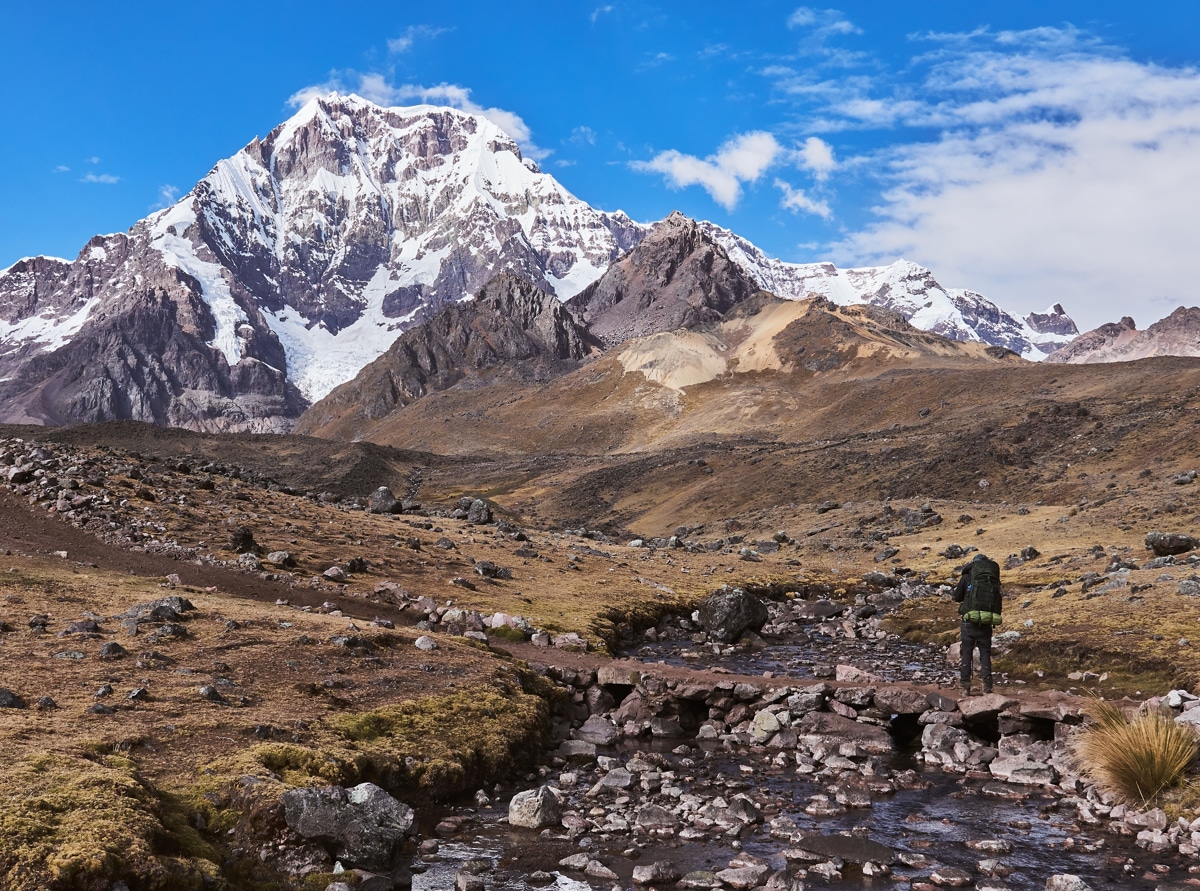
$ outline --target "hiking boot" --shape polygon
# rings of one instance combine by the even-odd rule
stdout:
[[[983,694],[992,694],[993,690],[991,685],[985,685],[983,689]]]

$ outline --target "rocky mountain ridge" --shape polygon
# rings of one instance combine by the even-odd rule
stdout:
[[[333,95],[310,101],[289,120],[216,166],[187,196],[122,233],[94,237],[74,261],[31,257],[0,272],[0,421],[54,424],[128,418],[215,432],[285,432],[303,411],[387,350],[398,335],[447,304],[468,298],[504,269],[563,300],[575,298],[653,229],[622,214],[593,210],[523,156],[515,142],[485,118],[442,107],[382,108],[358,97]],[[699,223],[726,251],[719,275],[739,266],[752,285],[791,299],[820,294],[842,305],[865,302],[897,311],[915,326],[961,340],[984,340],[1033,358],[1069,339],[1074,324],[1060,311],[1020,321],[975,294],[942,288],[929,270],[901,260],[889,267],[840,271],[830,264],[790,264],[768,258],[749,242],[708,223]],[[683,286],[711,296],[724,287],[700,270]],[[660,323],[625,321],[604,336],[610,340]],[[654,296],[655,313],[668,304]],[[647,285],[660,275],[646,270]]]
[[[1200,356],[1200,307],[1179,307],[1166,317],[1152,324],[1143,331],[1138,331],[1134,320],[1127,316],[1116,323],[1108,323],[1083,334],[1046,360],[1060,364],[1087,364],[1133,360],[1161,356]]]

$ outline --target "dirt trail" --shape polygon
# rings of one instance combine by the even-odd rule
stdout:
[[[162,577],[172,573],[178,574],[184,585],[201,588],[215,588],[224,593],[268,603],[284,598],[296,605],[318,606],[328,598],[328,593],[225,567],[180,560],[164,555],[132,551],[110,545],[38,508],[32,508],[11,492],[0,486],[0,550],[8,549],[14,553],[49,557],[58,551],[65,551],[68,560],[94,566],[104,571],[127,573],[148,578]],[[385,604],[371,603],[371,614],[392,617],[397,611]]]

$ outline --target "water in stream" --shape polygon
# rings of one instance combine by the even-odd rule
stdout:
[[[1077,824],[1069,807],[1060,813],[1052,796],[1013,788],[1013,798],[999,798],[985,791],[985,783],[913,764],[902,754],[892,759],[896,768],[914,767],[929,786],[877,798],[869,809],[850,809],[844,816],[820,818],[807,816],[802,807],[820,787],[810,780],[788,773],[756,770],[753,781],[759,789],[765,785],[780,804],[778,817],[791,817],[801,831],[831,834],[852,830],[893,849],[914,867],[897,860],[891,876],[868,878],[856,867],[847,863],[839,880],[807,876],[806,887],[838,889],[907,889],[916,880],[928,880],[936,865],[957,867],[971,874],[977,884],[985,879],[977,864],[994,858],[1009,874],[999,881],[1003,887],[1041,891],[1050,875],[1066,873],[1080,876],[1096,891],[1143,888],[1150,891],[1168,882],[1196,881],[1187,871],[1191,863],[1175,855],[1155,856],[1134,846],[1132,838]],[[474,822],[418,867],[426,870],[414,876],[413,889],[431,891],[453,888],[455,871],[466,860],[488,860],[495,866],[486,876],[488,889],[510,891],[551,887],[584,890],[634,887],[631,878],[634,866],[669,859],[684,873],[694,870],[720,871],[740,851],[760,856],[778,869],[788,865],[782,855],[788,840],[771,838],[766,822],[736,840],[721,837],[701,841],[655,840],[640,836],[586,836],[585,848],[564,834],[512,829],[500,821],[503,809],[473,811]],[[618,874],[620,881],[594,879],[558,868],[558,859],[587,850]],[[737,758],[714,751],[712,770],[736,778],[742,773]],[[1012,846],[1008,853],[992,854],[970,849],[968,841],[997,839]],[[533,884],[528,877],[538,869],[553,874],[552,884]]]
[[[829,835],[852,831],[896,851],[891,875],[870,877],[850,862],[835,876],[807,875],[805,888],[907,889],[917,882],[929,882],[936,868],[957,867],[970,875],[973,886],[1041,891],[1052,874],[1080,875],[1095,891],[1200,886],[1200,876],[1189,872],[1196,863],[1173,852],[1158,856],[1136,847],[1132,836],[1120,836],[1102,827],[1080,825],[1075,809],[1036,789],[992,783],[926,767],[905,750],[878,760],[881,774],[915,771],[920,785],[873,797],[870,808],[852,808],[837,816],[809,816],[804,807],[829,786],[782,764],[779,752],[727,750],[721,743],[689,740],[640,740],[600,751],[625,761],[637,753],[652,752],[665,774],[676,776],[688,790],[709,797],[750,790],[767,803],[763,822],[734,835],[709,832],[699,839],[659,838],[636,832],[592,833],[573,838],[561,831],[512,830],[504,821],[508,798],[502,794],[491,808],[454,810],[467,821],[460,832],[443,841],[438,854],[415,860],[414,890],[431,891],[454,888],[455,873],[465,860],[487,860],[486,887],[498,891],[522,891],[533,888],[590,889],[632,888],[633,867],[669,859],[683,874],[693,870],[720,871],[739,853],[755,854],[777,869],[804,865],[785,861],[788,837],[771,837],[770,822],[789,818],[799,832]],[[636,647],[633,654],[645,661],[724,670],[743,675],[809,678],[827,673],[827,666],[843,661],[865,667],[884,679],[953,684],[954,678],[938,649],[889,641],[844,641],[811,629],[755,651],[693,646],[685,634]],[[558,867],[559,859],[582,852],[592,854],[616,874],[618,879],[593,878]],[[583,813],[612,801],[582,795],[604,771],[581,767],[578,787],[568,790],[568,807]],[[983,840],[999,845],[1001,853],[986,853],[967,844]],[[643,793],[635,786],[624,794],[637,800]],[[555,786],[559,774],[552,771],[543,781]]]

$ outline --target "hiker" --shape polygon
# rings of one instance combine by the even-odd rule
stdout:
[[[961,648],[960,679],[964,695],[971,696],[971,675],[974,650],[978,649],[984,694],[992,692],[991,647],[993,625],[1000,624],[1002,607],[998,564],[981,553],[962,569],[962,574],[954,590],[953,599],[960,604],[958,611],[962,619],[960,629]]]

